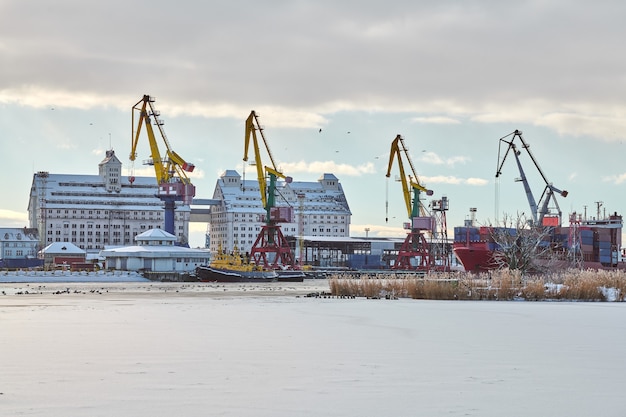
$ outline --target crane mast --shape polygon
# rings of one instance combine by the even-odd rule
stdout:
[[[275,207],[276,183],[278,178],[282,178],[288,183],[292,183],[292,178],[284,175],[277,167],[258,119],[257,113],[253,109],[245,122],[244,154],[243,161],[247,163],[250,146],[254,153],[254,163],[256,168],[262,204],[265,211],[264,225],[251,249],[251,257],[255,264],[270,269],[296,269],[293,253],[278,224],[282,222],[291,222],[293,218],[293,211],[291,207]],[[262,161],[261,154],[257,133],[258,131],[272,166],[265,166]]]
[[[400,173],[400,180],[408,217],[410,221],[408,227],[410,231],[400,248],[393,269],[429,271],[434,265],[434,259],[431,255],[429,245],[424,235],[426,231],[432,232],[434,227],[433,218],[427,214],[420,200],[420,193],[423,192],[430,196],[434,193],[420,184],[416,172],[401,135],[397,135],[391,145],[388,167],[386,177],[390,177],[394,160],[397,160]],[[412,172],[407,176],[404,166],[403,155]]]
[[[173,151],[163,129],[163,122],[159,117],[160,113],[154,108],[155,99],[147,94],[132,107],[132,127],[130,160],[134,162],[137,157],[137,148],[141,132],[144,127],[147,133],[151,153],[150,158],[144,161],[144,165],[150,165],[154,167],[158,188],[157,197],[164,202],[164,231],[175,235],[175,214],[176,202],[180,201],[184,204],[191,204],[195,193],[195,187],[188,177],[187,172],[192,172],[196,166],[185,161],[180,155]],[[157,127],[165,147],[165,152],[162,157],[153,127],[153,122]],[[134,177],[130,177],[130,183],[134,182]]]
[[[515,158],[520,177],[517,181],[522,182],[530,209],[532,226],[561,226],[562,220],[562,213],[556,198],[556,194],[566,197],[569,192],[556,188],[546,177],[531,151],[529,146],[522,137],[522,131],[516,130],[500,139],[498,155],[498,164],[496,172],[496,178],[500,177],[504,163],[509,153],[512,152]],[[521,147],[526,150],[530,158],[545,184],[545,186],[539,200],[540,205],[536,201],[527,178],[520,159],[521,152],[514,142],[517,137],[521,143]],[[557,224],[551,224],[549,218],[553,218],[556,216],[551,216],[549,205],[552,200],[557,210]],[[500,157],[502,145],[508,145],[501,159]],[[513,136],[510,140],[506,140],[509,136]]]

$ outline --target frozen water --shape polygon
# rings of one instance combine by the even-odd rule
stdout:
[[[326,280],[291,284],[252,284],[76,283],[0,283],[0,364],[0,416],[275,416],[597,416],[626,416],[621,400],[626,384],[626,362],[624,358],[626,305],[622,303],[380,300],[303,297],[310,292],[329,289]]]

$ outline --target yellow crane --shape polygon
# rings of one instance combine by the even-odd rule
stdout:
[[[420,184],[415,170],[402,137],[399,133],[392,142],[386,178],[390,178],[393,163],[397,158],[403,195],[410,223],[408,227],[410,231],[399,250],[393,269],[406,269],[429,270],[435,261],[430,254],[430,248],[423,234],[424,231],[433,231],[433,217],[428,215],[420,200],[420,193],[423,192],[430,196],[434,193]],[[404,167],[403,154],[409,165],[411,172],[408,176]]]
[[[253,109],[246,120],[245,129],[244,152],[243,162],[247,162],[251,144],[254,151],[254,163],[256,168],[262,204],[265,211],[265,223],[251,249],[250,255],[255,264],[271,269],[294,269],[295,265],[293,253],[278,224],[280,222],[293,222],[293,212],[292,207],[275,207],[276,184],[277,178],[282,178],[288,183],[292,183],[292,178],[285,175],[277,168],[256,113]],[[265,166],[262,161],[257,131],[261,137],[263,144],[271,162],[271,166]]]
[[[419,197],[420,192],[424,192],[429,196],[433,195],[433,191],[426,188],[420,184],[414,167],[409,155],[402,136],[398,134],[392,142],[391,146],[390,155],[386,177],[390,177],[394,160],[397,159],[404,198],[408,215],[411,219],[420,215],[425,215],[426,213]],[[407,176],[402,159],[404,153],[412,173]],[[411,189],[413,193],[413,199],[411,199]]]
[[[256,167],[257,175],[263,207],[266,211],[266,224],[271,221],[272,215],[271,211],[275,204],[275,187],[277,178],[283,178],[287,183],[291,183],[292,178],[284,175],[277,167],[261,126],[258,120],[258,116],[253,109],[246,120],[243,162],[247,162],[251,141],[254,152],[254,163]],[[271,163],[271,166],[266,166],[262,163],[259,143],[257,135],[258,130]],[[268,184],[267,177],[269,177],[269,186]]]
[[[164,230],[176,236],[174,224],[174,213],[176,206],[176,201],[181,201],[185,204],[191,204],[192,200],[195,195],[195,188],[186,172],[192,172],[195,166],[187,162],[172,149],[163,128],[163,122],[157,117],[161,114],[152,106],[156,99],[148,95],[144,95],[132,108],[132,130],[130,160],[134,163],[137,156],[137,147],[142,129],[144,125],[148,137],[151,154],[149,159],[145,160],[144,164],[153,166],[158,186],[158,197],[164,202],[165,212]],[[162,157],[157,141],[152,124],[157,126],[166,149]],[[131,176],[131,183],[135,179]]]

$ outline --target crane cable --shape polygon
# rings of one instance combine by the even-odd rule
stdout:
[[[386,180],[386,186],[385,205],[385,223],[388,223],[388,212],[389,200],[388,196],[389,192],[389,177],[387,177]]]
[[[499,139],[498,154],[496,172],[495,180],[494,185],[495,188],[494,193],[495,193],[494,200],[494,209],[495,225],[497,226],[499,223],[499,218],[500,196],[500,178],[501,150],[501,146],[502,140],[514,134],[515,132],[508,134]]]

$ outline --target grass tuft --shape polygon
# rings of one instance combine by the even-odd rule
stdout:
[[[505,269],[477,275],[462,272],[452,273],[429,273],[425,275],[404,276],[400,277],[392,273],[387,276],[376,276],[364,275],[356,278],[339,274],[331,276],[329,281],[331,294],[335,296],[348,296],[372,298],[404,298],[438,300],[507,300],[522,299],[531,301],[554,300],[607,301],[609,293],[612,301],[624,301],[626,293],[626,271],[616,270],[568,270],[551,274],[525,277],[518,271]]]

